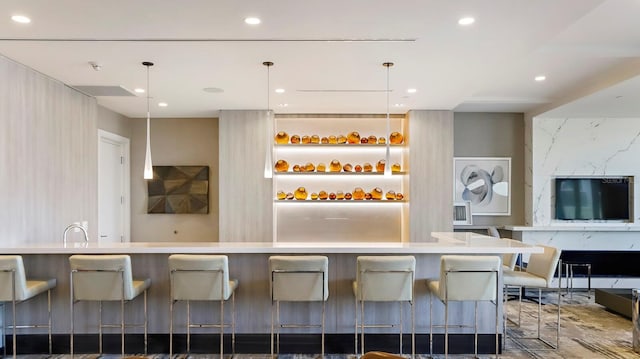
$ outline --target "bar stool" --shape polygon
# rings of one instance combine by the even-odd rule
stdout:
[[[429,304],[430,318],[430,354],[433,355],[433,295],[437,296],[445,306],[445,321],[444,325],[445,331],[445,358],[448,357],[448,327],[449,302],[456,301],[474,301],[474,349],[475,357],[478,357],[478,342],[477,311],[478,301],[493,301],[495,305],[495,349],[497,358],[499,351],[499,310],[498,306],[499,274],[502,266],[500,256],[475,256],[453,255],[443,255],[441,259],[439,280],[427,280],[427,286],[431,293]]]
[[[238,285],[238,281],[229,279],[228,257],[224,255],[195,255],[175,254],[169,256],[168,260],[170,273],[171,292],[170,297],[170,358],[173,353],[173,320],[174,304],[178,301],[186,301],[187,311],[187,352],[190,352],[190,328],[220,328],[220,357],[223,358],[224,346],[224,328],[231,326],[232,332],[232,352],[235,353],[235,291]],[[219,324],[205,323],[191,324],[190,307],[190,301],[220,301],[220,320]],[[231,325],[224,325],[224,302],[231,298],[232,308]]]
[[[525,270],[520,271],[508,270],[503,270],[503,280],[506,294],[508,287],[531,288],[538,289],[538,315],[537,336],[534,338],[523,337],[514,339],[536,339],[544,344],[549,348],[554,349],[559,348],[560,325],[561,297],[561,289],[562,267],[560,258],[561,250],[553,247],[541,245],[536,245],[543,248],[545,252],[538,254],[531,254]],[[541,337],[541,292],[543,289],[548,290],[557,291],[557,314],[556,341],[554,344]],[[521,308],[522,290],[519,291],[518,327],[521,323]],[[558,287],[553,289],[551,286],[556,269],[558,269]],[[505,345],[507,335],[506,326],[508,318],[505,301],[505,306],[504,310],[505,314]]]
[[[591,263],[584,262],[562,261],[565,266],[566,291],[572,299],[573,297],[573,289],[574,267],[585,267],[587,271],[587,298],[591,298],[591,273],[592,267]]]
[[[357,261],[357,267],[356,280],[352,284],[355,300],[355,354],[358,355],[358,323],[360,323],[360,341],[361,353],[364,353],[364,328],[369,327],[380,327],[384,325],[365,325],[364,306],[366,301],[390,302],[395,301],[400,302],[408,302],[411,306],[411,319],[412,357],[415,357],[415,309],[413,304],[414,296],[415,256],[358,256]],[[402,303],[400,303],[400,321],[399,325],[400,343],[400,353],[402,356],[403,312]],[[360,322],[358,320],[358,307],[360,312]],[[393,324],[383,326],[390,327],[396,326]]]
[[[16,255],[4,255],[0,257],[0,301],[6,303],[11,302],[12,308],[12,325],[8,326],[4,324],[3,336],[7,328],[11,328],[12,332],[12,342],[13,358],[15,358],[17,349],[16,342],[16,330],[26,328],[48,328],[48,344],[49,354],[52,353],[51,312],[51,289],[55,287],[57,282],[56,279],[38,280],[27,280],[26,277],[22,256]],[[30,325],[16,325],[16,305],[21,302],[25,301],[47,291],[48,324],[44,325],[40,324]],[[6,357],[6,342],[4,348],[4,354]],[[6,323],[6,315],[4,315],[3,323]]]
[[[132,278],[131,260],[129,255],[73,255],[69,257],[70,269],[70,305],[71,321],[70,350],[72,357],[74,353],[74,311],[75,303],[81,301],[99,301],[99,353],[102,353],[102,328],[121,328],[121,351],[123,357],[125,352],[125,327],[144,327],[144,350],[147,354],[147,334],[148,330],[147,301],[147,291],[150,285],[150,279],[136,280]],[[144,298],[144,324],[125,324],[124,313],[124,304],[133,300],[142,293]],[[102,324],[102,305],[103,301],[120,301],[120,324]]]
[[[329,296],[328,283],[328,258],[324,256],[271,256],[268,261],[271,278],[271,333],[270,341],[271,345],[271,355],[274,356],[274,327],[277,321],[277,352],[279,353],[280,340],[279,336],[281,328],[303,327],[308,328],[321,327],[321,354],[324,358],[325,316],[325,304]],[[280,324],[280,305],[281,301],[292,302],[303,302],[316,301],[322,303],[322,319],[320,325],[302,324]]]

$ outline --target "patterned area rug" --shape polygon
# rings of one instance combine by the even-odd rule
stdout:
[[[529,349],[523,349],[510,339],[507,342],[507,347],[501,358],[508,359],[523,359],[527,358],[542,359],[570,358],[581,359],[613,359],[640,358],[640,354],[634,353],[632,349],[632,328],[631,321],[621,316],[607,311],[601,306],[594,303],[593,292],[591,298],[578,292],[572,299],[564,298],[562,306],[560,350],[541,350],[545,347],[528,340],[523,343]],[[509,326],[508,332],[510,336],[534,336],[536,332],[537,303],[523,302],[522,327]],[[554,297],[550,295],[545,302],[551,303],[542,307],[543,312],[542,329],[544,338],[555,343],[556,307]],[[20,359],[70,359],[70,355],[20,355]],[[118,359],[121,355],[97,355],[75,355],[73,359]],[[218,354],[210,355],[174,355],[172,359],[200,359],[219,358]],[[126,359],[170,359],[166,353],[146,356],[126,355]],[[239,354],[232,359],[269,359],[270,355],[260,354]],[[314,359],[320,356],[287,354],[289,355],[280,355],[279,359]],[[517,319],[517,301],[510,301],[507,308],[510,318]],[[342,355],[328,354],[324,359],[354,359],[354,355]],[[417,359],[426,359],[428,355],[417,355]],[[225,359],[231,359],[230,355],[225,355]],[[482,356],[482,358],[491,358],[495,356]],[[437,359],[445,356],[436,356]]]

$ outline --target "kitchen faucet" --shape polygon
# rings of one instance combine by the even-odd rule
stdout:
[[[84,238],[84,242],[88,244],[88,235],[86,229],[78,223],[73,223],[65,228],[63,235],[63,243],[66,247],[67,241],[67,234],[71,229],[75,229],[75,228],[79,229],[83,232]]]

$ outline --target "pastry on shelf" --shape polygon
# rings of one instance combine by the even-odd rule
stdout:
[[[348,134],[347,139],[349,144],[356,144],[360,143],[360,135],[357,131],[353,131]]]
[[[398,200],[403,200],[404,198],[403,194],[401,192],[397,192],[395,196],[395,199]]]
[[[377,142],[377,137],[374,135],[370,135],[368,138],[368,143],[371,144],[376,144]]]
[[[365,193],[363,189],[359,187],[355,187],[357,188],[354,188],[353,193],[352,195],[354,200],[361,200],[365,199]]]
[[[335,160],[332,160],[329,166],[330,171],[333,172],[340,172],[342,168],[340,163],[339,161],[334,159]]]
[[[331,200],[335,200],[337,198],[336,193],[332,192],[330,192],[329,195],[329,199]]]
[[[295,165],[294,165],[292,170],[294,171],[292,172],[301,172],[301,167],[297,164]]]
[[[317,200],[319,196],[318,197],[318,193],[314,192],[310,195],[311,200]]]
[[[352,172],[353,170],[353,166],[349,163],[348,163],[343,166],[343,171],[346,172]]]
[[[343,135],[339,135],[337,138],[337,143],[340,144],[346,144],[347,142],[347,138]]]
[[[317,172],[326,172],[326,165],[323,163],[318,163],[318,164],[316,168]]]
[[[385,166],[385,160],[379,160],[376,165],[376,171],[379,172],[384,172]]]
[[[286,197],[286,193],[283,191],[278,191],[277,194],[277,199],[280,200],[284,200]]]
[[[336,144],[338,143],[337,140],[336,136],[332,135],[331,134],[328,138],[328,143],[331,144]]]
[[[309,163],[306,163],[305,167],[305,171],[308,172],[313,172],[315,171],[315,167],[312,163],[308,162]]]
[[[290,139],[291,143],[294,144],[299,144],[301,140],[299,135],[292,135]]]
[[[398,163],[394,163],[392,166],[392,172],[400,172],[401,170],[401,165]]]
[[[361,137],[360,143],[363,144],[368,144],[368,138],[364,137],[362,139]]]
[[[289,191],[286,195],[286,199],[289,200],[293,200],[294,198],[294,194],[290,192]]]
[[[306,200],[306,199],[308,195],[305,187],[298,187],[296,190],[294,195],[296,200]]]
[[[320,141],[323,144],[328,144],[330,143],[328,138],[326,137],[322,137]]]
[[[339,200],[343,200],[345,197],[344,193],[341,191],[337,191],[336,194],[336,199]]]
[[[385,137],[379,137],[377,143],[380,144],[386,144],[386,140]]]
[[[321,190],[318,195],[318,198],[321,200],[326,200],[328,197],[328,195],[326,191],[322,190]]]
[[[363,169],[361,165],[360,166],[359,164],[355,166],[354,169],[355,172],[362,172]]]
[[[344,194],[344,199],[347,200],[351,200],[352,198],[352,194],[349,192],[348,192]]]
[[[310,137],[311,136],[306,135],[302,136],[301,141],[302,144],[309,144],[311,141]]]
[[[289,167],[289,165],[287,161],[283,160],[278,160],[275,165],[275,168],[276,172],[284,172],[288,171]]]
[[[395,191],[391,190],[389,190],[386,194],[385,196],[387,200],[395,200],[396,196],[396,195]]]
[[[320,139],[318,135],[312,135],[310,139],[310,142],[313,144],[318,144],[320,143]]]
[[[381,188],[377,187],[375,187],[371,192],[371,198],[374,200],[378,200],[382,199],[383,192]]]
[[[402,134],[398,132],[392,132],[389,137],[390,144],[402,144],[404,139]]]
[[[367,162],[363,164],[363,171],[366,172],[372,172],[373,167],[372,166],[370,163]]]
[[[275,137],[275,142],[278,144],[288,144],[289,142],[289,136],[286,132],[282,131],[281,131],[277,133]]]

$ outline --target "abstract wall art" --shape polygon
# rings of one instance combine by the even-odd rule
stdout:
[[[208,191],[209,175],[209,166],[153,166],[154,176],[152,180],[147,181],[148,193],[148,204],[147,213],[191,214],[208,214],[208,209],[209,195]]]
[[[454,202],[471,201],[471,211],[473,215],[483,215],[506,216],[511,215],[510,197],[511,199],[511,157],[454,157]]]

